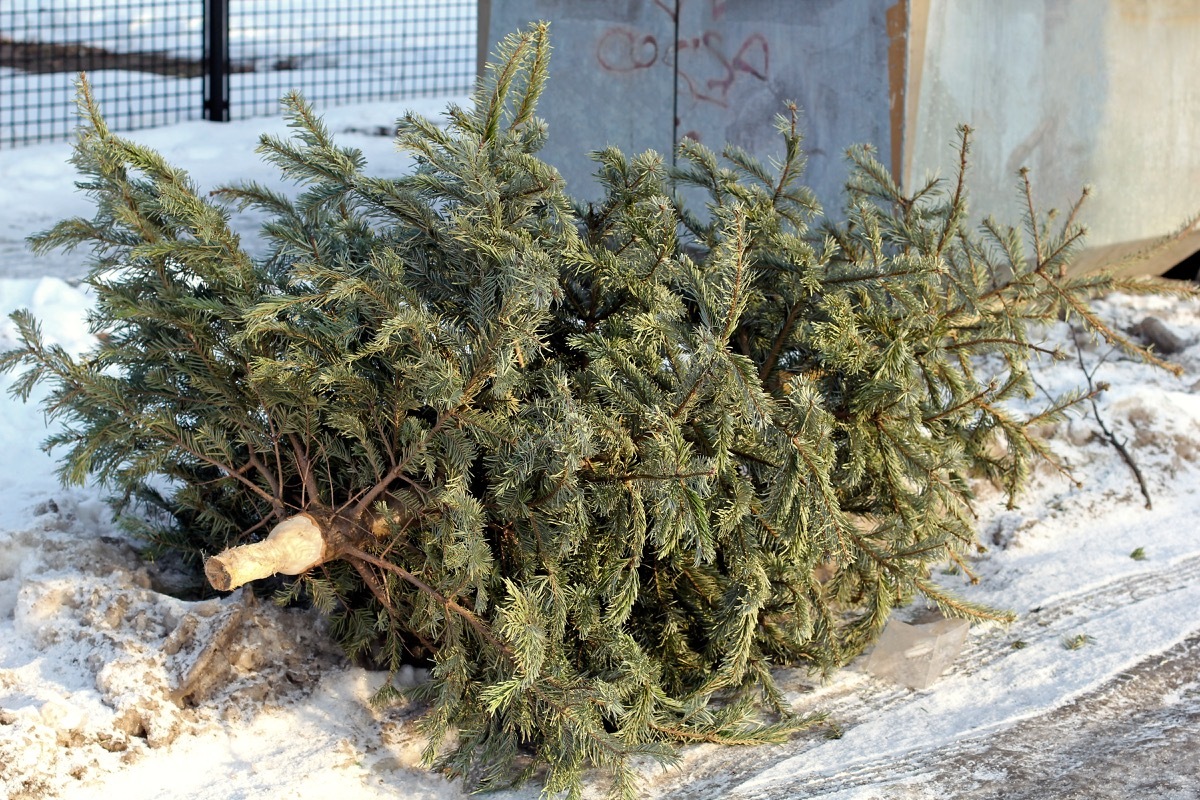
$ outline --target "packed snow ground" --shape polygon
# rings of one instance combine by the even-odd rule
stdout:
[[[1179,798],[1200,796],[1200,615],[1200,493],[1196,490],[1200,443],[1200,306],[1192,302],[1112,297],[1097,302],[1102,315],[1124,331],[1155,315],[1190,344],[1171,359],[1186,370],[1182,380],[1110,353],[1106,346],[1083,342],[1085,365],[1111,386],[1099,405],[1102,418],[1128,446],[1144,475],[1155,507],[1148,511],[1130,470],[1100,437],[1096,419],[1080,414],[1053,432],[1055,447],[1084,485],[1076,486],[1052,470],[1041,470],[1014,509],[988,486],[980,486],[980,541],[986,548],[969,566],[981,576],[977,586],[952,573],[939,577],[970,599],[1014,609],[1020,617],[1011,627],[976,626],[952,669],[925,691],[906,690],[863,672],[861,660],[823,684],[790,670],[780,676],[797,709],[829,711],[831,724],[782,746],[735,750],[704,746],[686,749],[682,770],[646,769],[647,795],[678,798],[750,798],[1143,797]],[[346,665],[310,613],[253,602],[247,593],[197,603],[175,599],[184,577],[167,562],[151,563],[112,525],[98,489],[61,489],[51,460],[37,445],[47,435],[41,410],[8,397],[12,375],[0,379],[0,599],[0,798],[109,798],[176,800],[187,798],[464,798],[463,788],[421,769],[411,706],[373,710],[366,701],[385,676]],[[86,254],[29,256],[22,239],[65,216],[89,213],[87,199],[74,192],[65,144],[0,151],[0,312],[29,307],[41,320],[48,339],[76,352],[89,348],[88,295],[72,282],[83,273]],[[191,123],[135,135],[190,171],[205,189],[239,178],[273,179],[252,152],[258,132],[284,128],[280,121],[256,120],[226,125]],[[388,125],[398,109],[375,105],[338,110],[327,117],[344,142],[363,148],[375,172],[395,175],[407,168],[388,138],[364,134]],[[1047,363],[1038,380],[1052,392],[1084,381],[1077,362]],[[1074,347],[1067,326],[1047,330],[1047,340]],[[0,350],[15,344],[12,324],[0,324]],[[510,799],[536,797],[535,787],[497,796]]]

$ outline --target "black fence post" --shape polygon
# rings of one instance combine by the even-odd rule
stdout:
[[[228,35],[229,23],[228,0],[204,0],[205,11],[204,20],[205,47],[204,52],[204,119],[225,122],[230,120],[229,87],[229,39]]]

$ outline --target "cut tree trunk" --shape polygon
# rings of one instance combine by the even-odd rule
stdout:
[[[367,509],[357,518],[327,514],[306,512],[285,519],[274,527],[264,540],[227,549],[207,560],[205,564],[205,574],[212,586],[219,591],[230,591],[250,582],[277,574],[299,575],[318,565],[345,556],[348,547],[354,549],[371,539],[384,539],[399,527],[406,527],[415,519],[391,498],[384,498],[382,503],[388,509],[381,513]]]
[[[311,515],[304,513],[284,520],[274,527],[266,539],[256,543],[230,548],[208,559],[205,565],[205,574],[212,586],[219,591],[229,591],[252,581],[278,574],[298,575],[334,557],[335,553],[329,542],[322,525]]]

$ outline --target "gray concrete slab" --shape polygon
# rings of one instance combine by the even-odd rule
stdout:
[[[826,209],[839,211],[847,172],[845,150],[853,144],[872,142],[887,159],[891,149],[887,12],[896,0],[862,0],[850,3],[826,0],[798,3],[791,0],[744,0],[733,2],[685,0],[681,3],[678,52],[677,134],[698,139],[719,152],[726,141],[765,159],[782,156],[783,144],[772,122],[790,100],[800,107],[808,163],[804,177]]]
[[[490,4],[489,25],[491,42],[497,43],[506,35],[539,20],[550,20],[552,51],[549,85],[539,105],[538,113],[550,126],[549,143],[540,156],[560,169],[567,181],[568,191],[577,198],[594,199],[600,194],[593,178],[594,164],[588,157],[589,152],[614,144],[628,155],[653,149],[669,160],[674,144],[674,127],[671,116],[674,99],[674,76],[666,57],[675,35],[674,0],[614,0],[610,2],[579,2],[575,0],[532,0],[519,2],[496,0]]]

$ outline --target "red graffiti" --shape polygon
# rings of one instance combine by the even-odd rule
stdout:
[[[656,37],[650,34],[640,35],[631,29],[620,27],[607,29],[597,45],[596,57],[598,62],[605,70],[613,72],[629,72],[650,67],[658,60],[658,45]]]
[[[726,54],[721,34],[716,31],[705,31],[701,37],[679,40],[673,54],[676,68],[683,84],[694,101],[710,103],[727,108],[727,98],[740,72],[751,75],[759,80],[766,81],[769,75],[769,44],[762,33],[752,34],[746,38],[731,61]]]
[[[770,45],[765,35],[759,32],[748,34],[730,59],[721,34],[715,30],[706,30],[699,36],[679,38],[673,45],[661,48],[655,35],[622,26],[615,26],[605,30],[597,45],[596,60],[604,70],[617,73],[626,73],[649,68],[659,62],[676,70],[682,86],[694,102],[702,102],[728,107],[727,98],[741,73],[761,81],[766,81],[770,73]],[[684,0],[655,0],[655,4],[677,23]],[[709,15],[714,22],[725,15],[728,0],[709,0]]]
[[[769,45],[765,37],[760,33],[756,33],[747,38],[732,61],[734,68],[748,73],[761,80],[766,80],[769,74],[769,62],[770,58]]]
[[[728,61],[722,52],[722,37],[717,31],[705,31],[701,39],[684,40],[678,41],[676,61],[679,76],[687,87],[689,94],[697,101],[713,103],[722,106],[726,105],[726,97],[735,77],[734,73]],[[694,73],[703,71],[716,72],[715,76],[707,78],[697,77]],[[690,69],[684,69],[685,58],[688,64],[696,64]],[[688,57],[694,53],[696,58]]]

